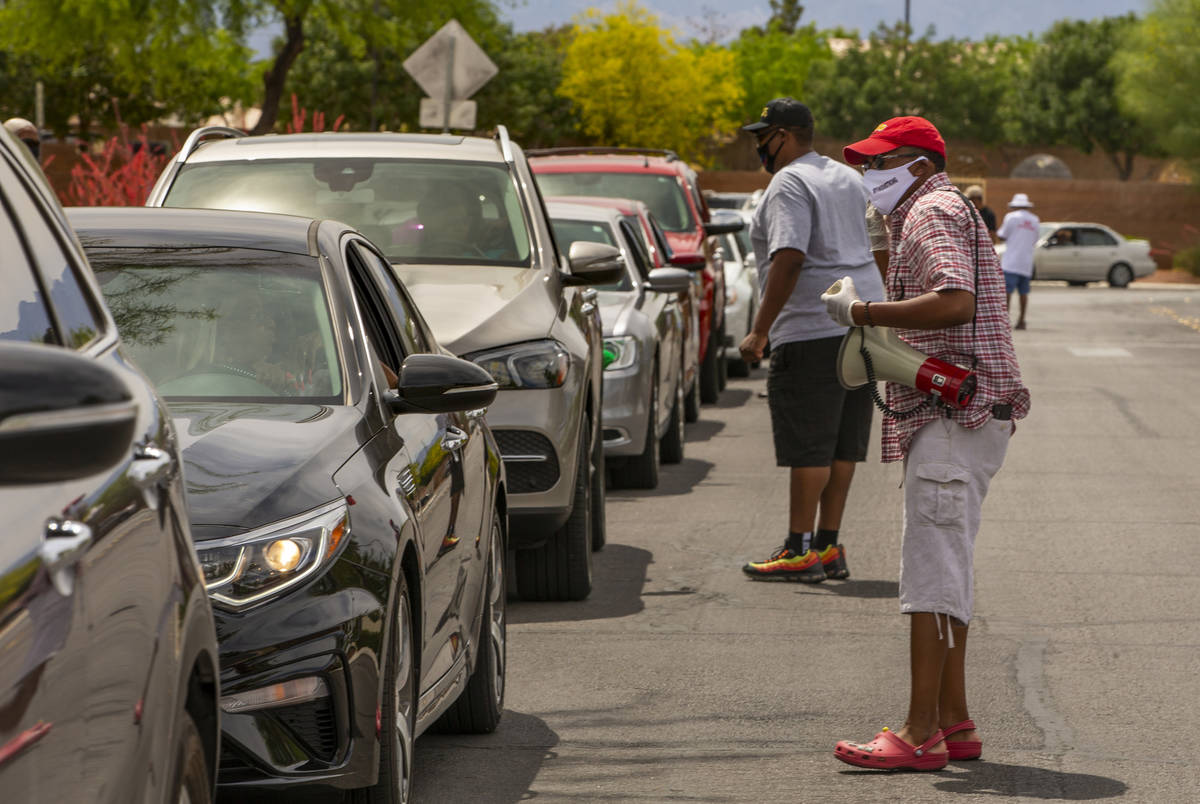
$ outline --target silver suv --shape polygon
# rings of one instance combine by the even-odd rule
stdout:
[[[148,205],[269,211],[346,221],[370,238],[386,256],[444,347],[486,368],[502,389],[486,415],[503,454],[510,495],[509,513],[518,593],[528,599],[583,599],[591,590],[591,552],[604,544],[604,455],[600,433],[602,338],[593,285],[615,281],[624,270],[618,251],[595,243],[577,243],[565,259],[554,240],[543,203],[523,153],[501,126],[495,138],[383,133],[331,133],[252,137],[232,129],[211,127],[195,131],[158,180]]]

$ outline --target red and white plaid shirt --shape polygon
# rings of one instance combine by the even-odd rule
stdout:
[[[905,342],[927,355],[968,368],[974,366],[979,385],[968,409],[951,412],[951,419],[970,429],[981,427],[990,419],[993,403],[1011,403],[1013,420],[1025,417],[1030,407],[1030,393],[1023,385],[1012,341],[1003,274],[986,228],[943,171],[931,177],[888,217],[891,229],[889,264],[885,282],[888,301],[909,299],[933,291],[964,289],[976,295],[976,322],[935,330],[895,329]],[[902,412],[925,402],[925,407],[918,413],[901,421],[883,416],[882,461],[887,462],[904,459],[915,432],[932,420],[946,415],[946,408],[929,404],[929,396],[908,386],[888,381],[886,388],[888,406]],[[978,250],[978,277],[975,273],[975,246]]]

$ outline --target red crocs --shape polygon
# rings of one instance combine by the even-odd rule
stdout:
[[[955,741],[947,740],[946,744],[950,761],[975,760],[981,758],[981,740],[967,740]],[[957,724],[947,727],[942,730],[945,737],[964,731],[975,730],[976,726],[971,718]]]
[[[948,750],[930,754],[929,749],[945,739],[940,729],[921,745],[915,747],[897,736],[886,727],[871,742],[863,744],[840,740],[835,747],[835,757],[842,761],[859,767],[892,770],[939,770],[945,768],[949,759]]]

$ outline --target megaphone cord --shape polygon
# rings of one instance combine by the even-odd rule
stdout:
[[[863,360],[868,381],[867,385],[873,402],[884,415],[897,420],[907,419],[917,414],[932,401],[932,397],[905,411],[896,411],[889,407],[879,393],[871,356],[865,345],[865,335],[863,335],[859,348],[859,352]]]

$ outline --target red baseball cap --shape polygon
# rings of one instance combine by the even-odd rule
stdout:
[[[845,161],[852,165],[860,165],[872,156],[887,152],[905,145],[931,151],[945,156],[945,144],[943,138],[933,124],[924,118],[916,116],[904,116],[890,119],[882,123],[865,139],[844,147],[843,152]]]

